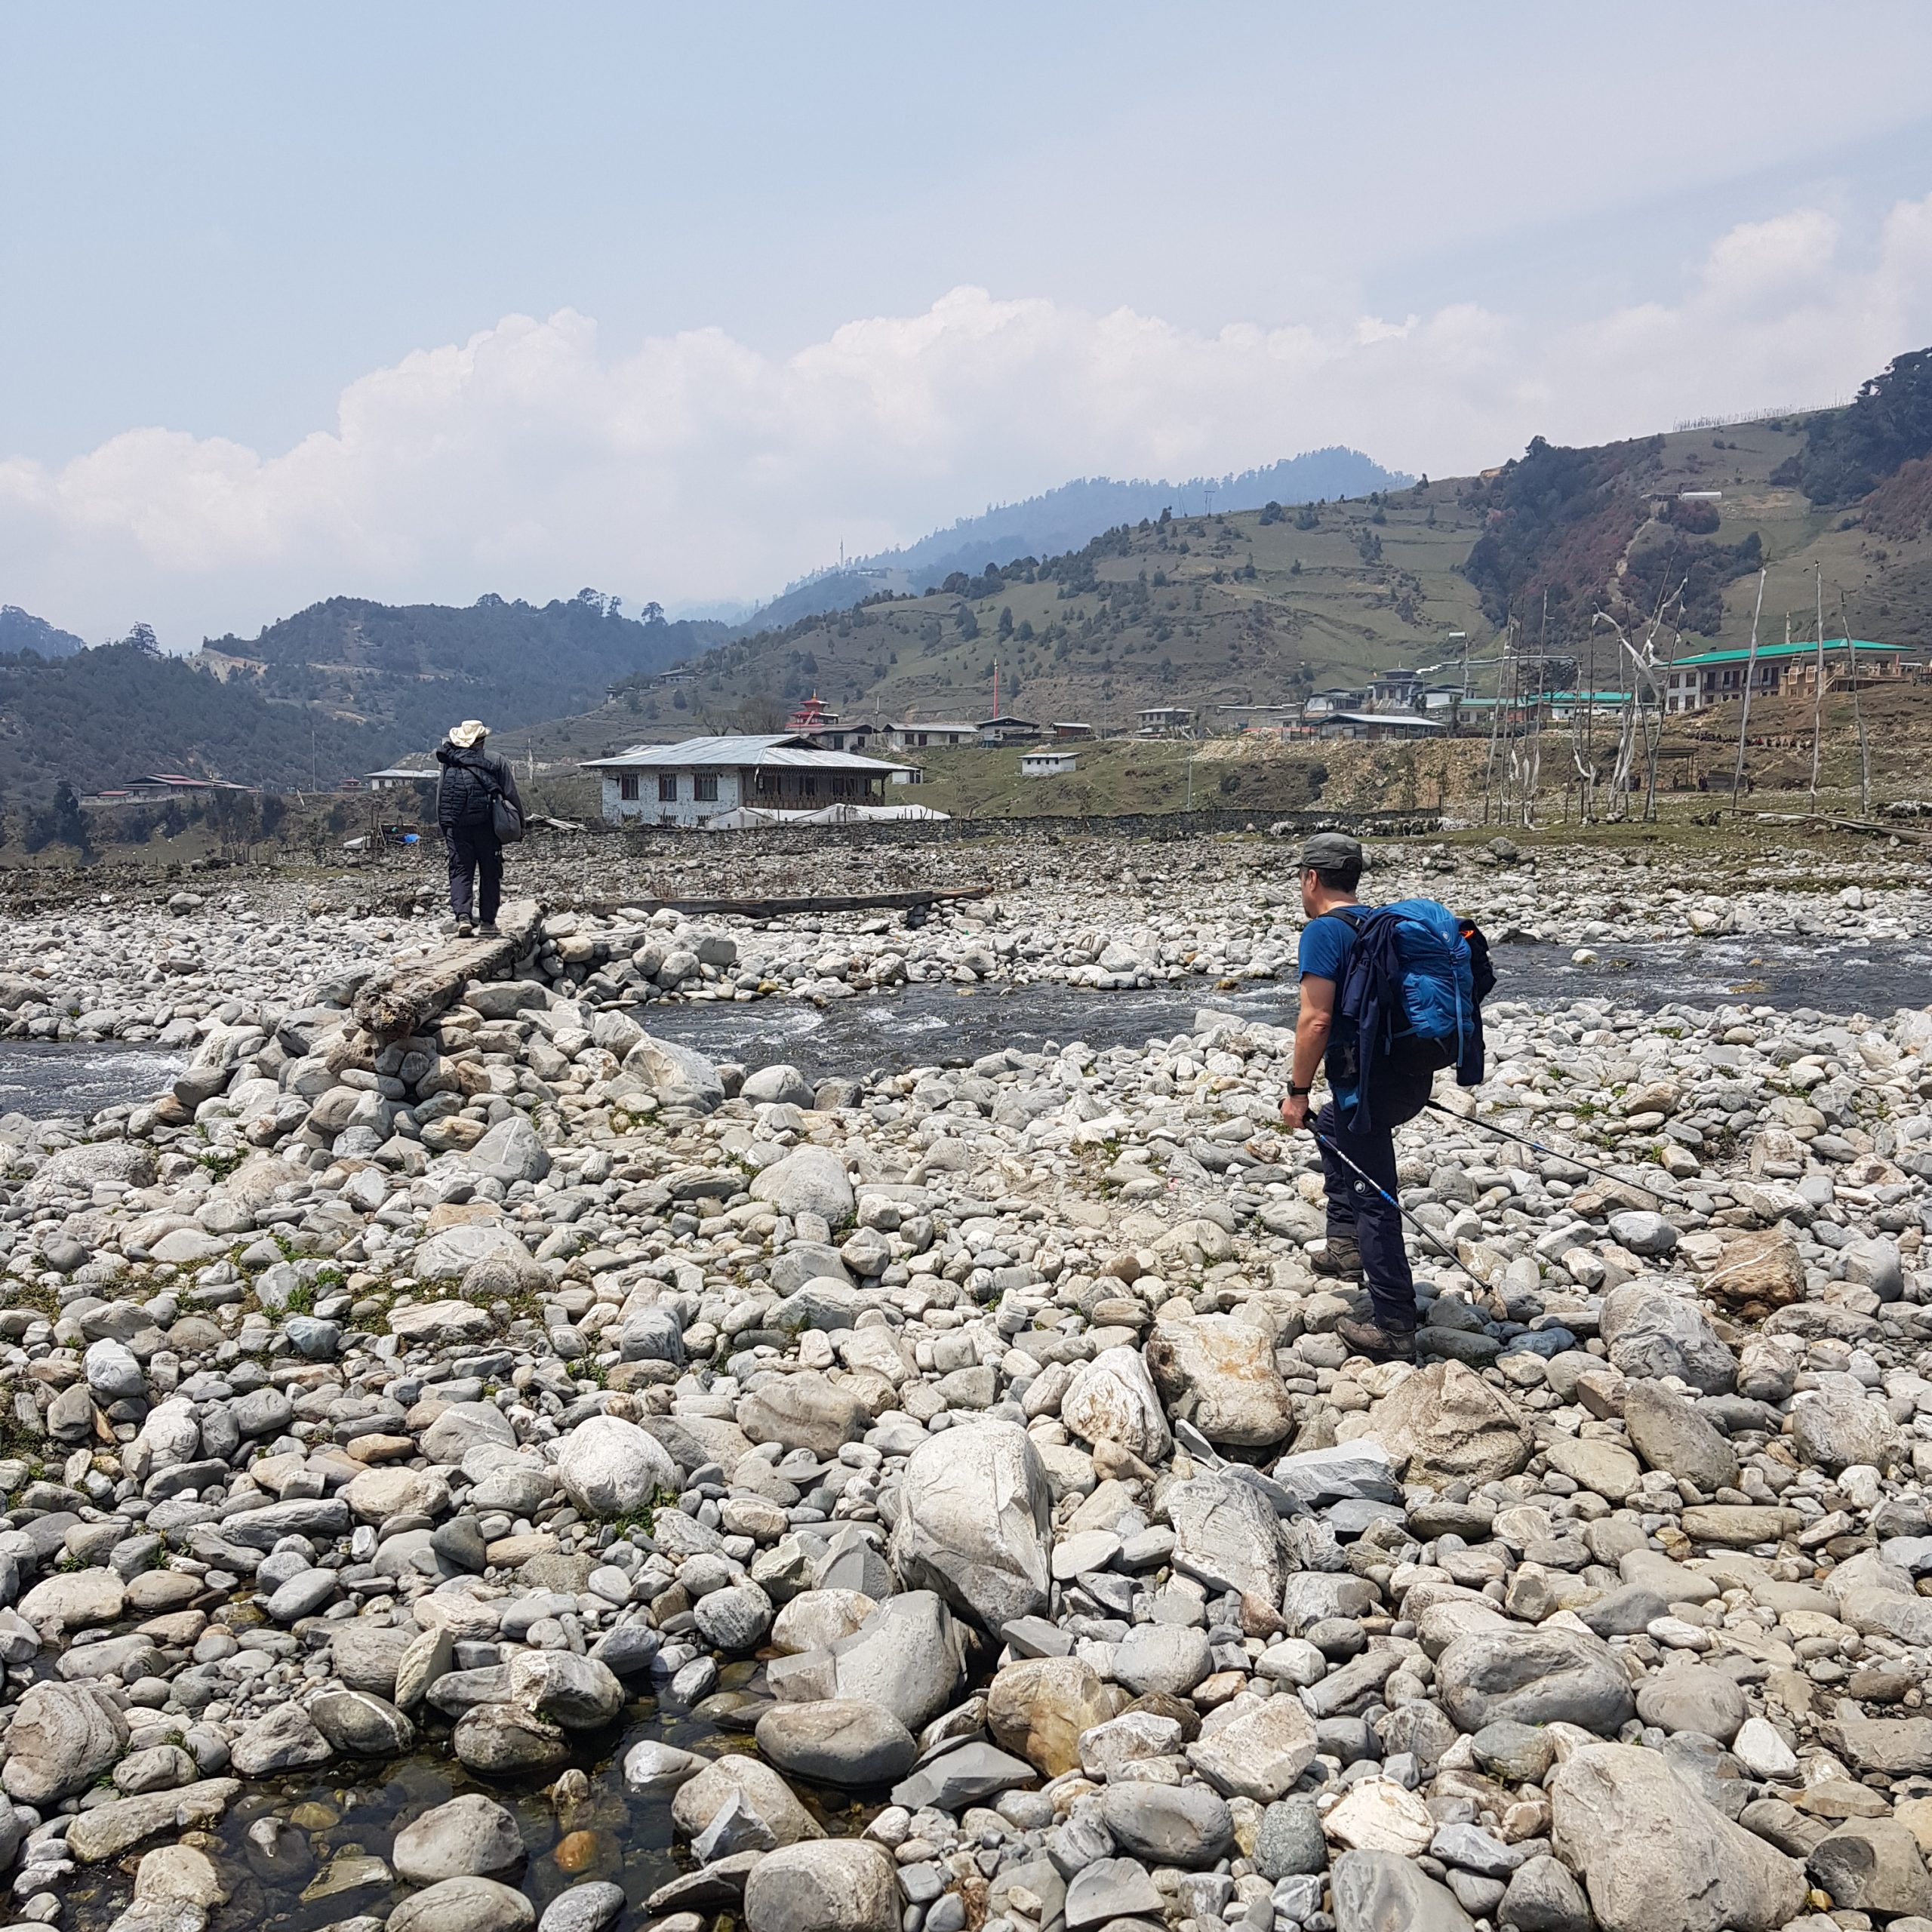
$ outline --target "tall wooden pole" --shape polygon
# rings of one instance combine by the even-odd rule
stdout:
[[[1492,710],[1491,738],[1486,766],[1483,822],[1486,825],[1491,823],[1491,802],[1497,762],[1498,735],[1501,720],[1505,679],[1502,663],[1507,660],[1514,620],[1506,617],[1506,627],[1503,636],[1503,660],[1499,662],[1495,703]]]
[[[1822,606],[1822,566],[1814,564],[1817,636],[1813,737],[1810,786],[1810,801],[1814,813],[1817,810],[1820,773],[1822,710],[1826,678]]]
[[[1860,766],[1860,815],[1863,819],[1869,820],[1872,810],[1869,737],[1863,716],[1860,678],[1856,661],[1856,648],[1849,622],[1844,594],[1841,588],[1840,593],[1841,620],[1854,699],[1855,727],[1858,740]]]
[[[1758,627],[1767,570],[1761,568],[1748,651],[1740,716],[1740,726],[1731,795],[1732,810],[1735,814],[1744,771],[1746,738],[1758,647]]]

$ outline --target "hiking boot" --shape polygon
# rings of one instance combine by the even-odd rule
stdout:
[[[483,922],[477,929],[478,936],[494,939],[501,937],[500,928],[494,921]]]
[[[1383,1325],[1377,1320],[1363,1321],[1346,1318],[1337,1321],[1335,1331],[1353,1353],[1374,1361],[1398,1361],[1413,1364],[1417,1359],[1416,1328]]]
[[[469,921],[460,920],[455,922],[453,928],[454,935],[458,938],[468,938],[472,935],[473,928]]]
[[[1358,1242],[1352,1235],[1331,1234],[1326,1237],[1323,1247],[1309,1255],[1309,1264],[1315,1274],[1326,1277],[1358,1280],[1362,1278],[1363,1266]]]

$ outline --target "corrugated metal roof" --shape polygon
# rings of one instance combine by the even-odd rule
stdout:
[[[757,735],[739,734],[696,737],[667,745],[636,744],[611,759],[585,761],[588,764],[615,764],[647,759],[665,761],[675,755],[677,762],[751,762],[764,752],[781,745],[804,745],[808,742],[800,733],[781,733]]]
[[[1752,654],[1747,647],[1709,651],[1677,660],[1669,669],[1679,669],[1720,664],[1745,663]],[[1815,639],[1807,642],[1761,645],[1755,654],[1759,661],[1814,657],[1820,648]],[[1903,647],[1864,640],[1850,640],[1850,648],[1855,652],[1897,652]],[[1847,650],[1847,639],[1826,638],[1823,648],[1826,656]]]
[[[611,758],[583,761],[583,768],[614,771],[699,767],[783,768],[878,773],[905,768],[854,754],[820,750],[804,736],[796,734],[696,737],[667,746],[637,746]]]
[[[1406,712],[1343,712],[1321,714],[1328,718],[1365,725],[1392,726],[1424,731],[1440,731],[1447,728],[1443,722]]]

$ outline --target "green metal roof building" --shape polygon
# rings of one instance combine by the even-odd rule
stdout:
[[[1665,675],[1666,707],[1671,712],[1693,711],[1743,697],[1747,666],[1753,694],[1767,697],[1812,694],[1817,685],[1820,647],[1814,641],[1759,646],[1754,657],[1748,648],[1732,648],[1701,652],[1677,660]],[[1826,689],[1843,685],[1854,675],[1860,684],[1897,681],[1905,677],[1907,666],[1903,648],[1869,640],[1826,639],[1823,646]]]

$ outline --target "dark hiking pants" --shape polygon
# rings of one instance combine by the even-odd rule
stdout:
[[[1322,1109],[1315,1123],[1324,1170],[1327,1232],[1357,1241],[1376,1321],[1384,1327],[1414,1328],[1417,1322],[1414,1279],[1404,1244],[1402,1218],[1392,1200],[1385,1201],[1340,1158],[1341,1154],[1391,1197],[1399,1198],[1393,1131],[1420,1112],[1431,1094],[1432,1077],[1388,1075],[1377,1083],[1370,1106],[1376,1124],[1368,1131],[1353,1131],[1342,1124],[1333,1101]]]
[[[444,834],[448,861],[450,897],[453,914],[459,922],[494,923],[500,908],[503,870],[502,849],[489,825],[445,827]]]

